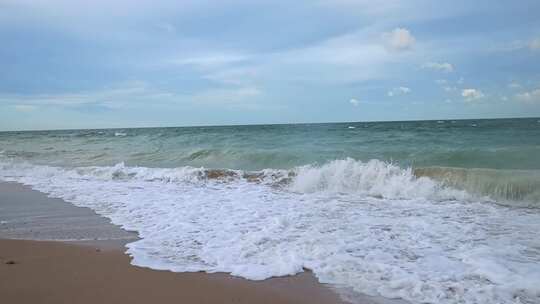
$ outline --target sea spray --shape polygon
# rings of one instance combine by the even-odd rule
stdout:
[[[292,190],[299,192],[313,192],[322,191],[340,193],[354,193],[369,196],[394,199],[405,198],[423,198],[444,199],[465,198],[467,194],[457,191],[446,189],[436,182],[428,178],[416,177],[410,168],[403,169],[393,164],[375,160],[371,160],[365,163],[351,158],[341,160],[335,160],[321,166],[308,165],[295,169],[296,175],[291,186]]]
[[[252,183],[260,183],[284,190],[300,193],[313,193],[317,192],[351,194],[392,199],[413,199],[422,198],[434,200],[487,201],[510,206],[540,208],[540,170],[504,170],[437,167],[419,168],[401,168],[394,164],[376,160],[362,162],[350,158],[332,161],[322,165],[306,165],[288,170],[280,169],[268,169],[257,171],[248,171],[228,169],[216,169],[191,167],[165,168],[129,167],[122,162],[112,166],[100,166],[69,168],[35,165],[25,162],[8,161],[4,158],[0,165],[5,170],[14,174],[19,170],[34,170],[48,176],[59,174],[82,177],[87,176],[104,180],[132,180],[168,183],[185,183],[230,182],[239,180]]]

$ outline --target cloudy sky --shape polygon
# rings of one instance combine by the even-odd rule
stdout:
[[[540,116],[540,0],[506,1],[361,0],[267,1],[143,1],[0,0],[0,130],[113,127],[355,121]]]

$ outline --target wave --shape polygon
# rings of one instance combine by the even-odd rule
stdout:
[[[377,160],[363,162],[349,158],[333,161],[320,165],[305,165],[288,170],[284,169],[266,169],[258,171],[248,171],[228,169],[212,169],[201,167],[155,168],[126,166],[123,162],[112,166],[102,166],[80,167],[71,169],[58,167],[38,166],[11,162],[8,166],[5,162],[0,169],[30,167],[36,172],[48,172],[45,174],[75,174],[81,177],[87,176],[104,180],[134,180],[170,183],[197,183],[216,182],[221,183],[236,182],[260,183],[285,190],[300,193],[309,193],[322,192],[340,194],[351,194],[390,199],[407,199],[422,198],[436,200],[457,200],[468,201],[473,200],[492,201],[500,204],[521,207],[540,207],[540,170],[505,170],[456,168],[446,167],[402,168],[394,164]]]
[[[441,199],[465,199],[468,195],[463,192],[444,187],[440,184],[428,178],[415,176],[411,168],[403,169],[396,165],[378,160],[373,160],[366,162],[357,161],[350,158],[342,160],[335,160],[320,166],[312,165],[299,167],[294,170],[296,177],[292,180],[291,189],[295,191],[308,193],[321,191],[337,193],[352,193],[390,199],[422,198]]]
[[[469,168],[431,167],[425,168],[418,168],[413,171],[415,176],[422,177],[426,177],[436,181],[445,186],[457,189],[461,189],[475,195],[483,195],[488,197],[499,203],[520,206],[538,207],[540,202],[540,170],[501,170],[491,169]]]
[[[404,169],[394,164],[375,160],[363,162],[348,158],[343,160],[335,160],[320,166],[309,165],[297,168],[294,171],[291,187],[295,191],[306,192],[328,191],[338,193],[357,193],[376,197],[397,199],[408,198],[425,198],[439,200],[488,200],[503,205],[519,207],[540,207],[540,170],[508,170],[440,167],[410,168]]]
[[[72,169],[44,166],[34,166],[30,164],[19,165],[15,164],[11,171],[23,171],[31,169],[36,173],[53,176],[64,174],[81,178],[96,178],[102,180],[135,180],[152,182],[175,183],[201,183],[212,182],[223,183],[237,182],[260,183],[298,193],[311,193],[318,192],[352,194],[391,199],[423,198],[440,199],[465,199],[466,193],[443,187],[438,183],[426,177],[416,177],[411,169],[402,169],[395,165],[376,160],[363,162],[348,158],[343,160],[336,160],[320,166],[314,165],[301,166],[290,170],[278,169],[266,169],[258,171],[248,171],[228,169],[215,169],[199,168],[187,166],[175,168],[163,168],[131,167],[121,163],[111,166],[102,166],[80,167]],[[4,169],[9,168],[4,165]]]
[[[539,299],[540,249],[536,234],[540,226],[540,212],[535,209],[509,208],[459,199],[460,195],[470,198],[466,192],[446,185],[433,173],[428,177],[415,170],[376,160],[362,162],[351,159],[336,160],[320,165],[309,165],[287,170],[249,171],[187,167],[171,168],[131,167],[121,163],[114,166],[66,168],[36,165],[0,159],[0,179],[19,182],[82,207],[88,207],[125,229],[138,232],[141,240],[126,245],[135,265],[180,272],[191,271],[221,272],[256,280],[288,275],[311,269],[320,282],[332,284],[370,295],[404,299],[412,303],[537,303]]]

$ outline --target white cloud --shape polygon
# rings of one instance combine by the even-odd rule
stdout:
[[[508,84],[508,87],[512,89],[518,89],[522,87],[521,84],[520,84],[516,82],[510,82],[512,83]]]
[[[452,92],[457,90],[457,87],[450,86],[447,86],[443,87],[444,91],[448,92]]]
[[[237,87],[239,88],[217,89],[209,89],[196,94],[192,96],[187,96],[186,98],[190,99],[197,103],[205,104],[234,106],[246,108],[255,108],[256,106],[255,98],[262,95],[262,91],[255,87]]]
[[[442,89],[446,92],[453,92],[459,89],[455,86],[450,85],[450,83],[448,80],[444,79],[439,79],[434,81],[443,88]]]
[[[407,87],[399,87],[398,89],[402,92],[406,94],[406,93],[410,93],[411,91],[411,89]]]
[[[171,24],[167,23],[158,23],[157,25],[156,23],[156,28],[167,33],[171,34],[176,32],[176,27]]]
[[[515,95],[515,99],[518,101],[526,103],[540,103],[540,89],[537,89],[527,92],[520,93]]]
[[[482,98],[486,96],[479,90],[470,88],[468,89],[463,89],[462,92],[462,97],[464,97],[465,101],[469,102],[477,100]]]
[[[388,91],[387,95],[390,97],[407,94],[411,92],[411,89],[407,87],[399,86],[401,87],[393,88],[392,90]]]
[[[397,28],[392,31],[383,34],[383,39],[387,48],[394,51],[402,51],[410,49],[414,46],[416,40],[409,30],[402,28]]]
[[[24,104],[19,104],[21,105],[14,105],[13,107],[16,111],[23,112],[30,112],[38,109],[38,107],[37,106]]]
[[[435,80],[436,83],[440,85],[443,85],[448,83],[449,82],[445,79],[439,79]]]
[[[238,63],[246,60],[250,57],[244,54],[224,53],[216,53],[214,54],[205,54],[203,55],[190,57],[188,56],[171,60],[172,64],[183,65],[191,65],[196,66],[202,68],[214,68],[221,67],[226,65]]]
[[[436,62],[428,62],[424,64],[423,63],[422,68],[427,69],[429,69],[441,71],[447,73],[453,72],[454,70],[454,68],[452,64],[445,62],[440,62],[442,63]]]
[[[540,38],[536,38],[536,39],[531,40],[528,45],[531,50],[540,50]]]
[[[252,84],[257,77],[259,72],[258,72],[257,68],[251,67],[233,67],[229,68],[225,68],[210,72],[202,76],[202,78],[206,79],[220,83],[230,85],[243,86],[247,85]]]
[[[349,100],[349,103],[353,105],[354,106],[358,106],[360,102],[358,102],[360,101],[354,98],[353,98]]]
[[[498,45],[492,48],[496,51],[509,52],[521,50],[528,49],[532,51],[539,51],[540,49],[540,38],[532,38],[534,39],[526,40],[516,40],[511,42],[507,42],[501,45]]]
[[[28,111],[29,107],[56,106],[71,108],[83,107],[90,105],[96,105],[107,108],[123,108],[132,104],[151,102],[157,103],[162,102],[172,102],[178,95],[172,93],[151,88],[147,83],[140,81],[132,81],[130,82],[122,83],[114,86],[93,91],[74,92],[55,94],[36,94],[16,95],[12,94],[4,95],[0,95],[0,103],[10,104],[13,105],[21,110],[25,109]]]
[[[136,81],[100,90],[75,93],[53,94],[7,95],[0,95],[0,104],[7,104],[19,111],[29,111],[44,107],[60,107],[68,109],[83,109],[89,106],[95,106],[107,109],[122,109],[145,106],[149,104],[156,106],[163,106],[193,104],[205,104],[253,108],[257,106],[256,98],[263,94],[259,88],[252,86],[233,86],[226,88],[210,88],[188,94],[161,90],[152,87],[146,83]]]
[[[338,65],[349,65],[370,67],[368,66],[387,61],[389,57],[384,48],[371,39],[368,34],[361,32],[356,32],[350,34],[342,35],[334,37],[304,48],[295,49],[278,54],[276,59],[288,63],[303,63],[307,62],[312,63]]]
[[[283,82],[284,80],[297,83],[326,84],[339,84],[364,81],[376,78],[383,78],[388,71],[387,67],[401,58],[389,53],[379,41],[380,31],[362,30],[355,32],[333,37],[307,46],[266,54],[256,68],[260,80],[268,81],[268,77],[273,77],[275,81]],[[409,56],[406,52],[403,56]]]

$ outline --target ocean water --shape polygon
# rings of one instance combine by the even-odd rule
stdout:
[[[0,132],[0,180],[19,182],[79,206],[88,207],[126,229],[137,231],[142,239],[127,245],[135,265],[182,272],[187,271],[224,272],[254,280],[294,274],[310,268],[321,283],[331,284],[348,295],[361,294],[418,303],[540,303],[540,119],[501,119],[497,120],[473,120],[203,127],[17,132]]]

